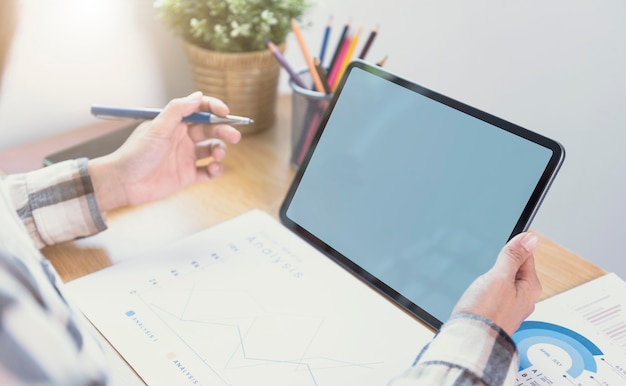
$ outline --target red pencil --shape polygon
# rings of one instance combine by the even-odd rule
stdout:
[[[332,92],[334,92],[338,86],[340,81],[344,74],[347,67],[351,61],[357,44],[361,33],[362,28],[359,28],[356,33],[352,35],[350,43],[346,52],[343,58],[340,66],[339,71],[334,80],[334,83],[330,84]]]
[[[328,77],[328,82],[330,86],[334,85],[339,73],[346,54],[350,45],[352,38],[353,37],[349,36],[344,39],[340,52],[334,65],[330,70],[330,74]]]
[[[303,144],[299,151],[297,158],[297,166],[301,165],[308,151],[314,137],[317,131],[321,119],[322,111],[317,111],[314,116],[306,133],[302,133],[305,135]]]

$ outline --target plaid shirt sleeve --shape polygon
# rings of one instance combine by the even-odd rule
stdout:
[[[11,180],[11,190],[7,179],[0,180],[0,385],[104,385],[109,382],[107,362],[99,338],[83,316],[69,304],[63,294],[63,284],[51,263],[43,256],[30,237],[40,232],[36,227],[41,226],[36,222],[43,221],[45,227],[54,226],[45,216],[53,214],[39,212],[42,208],[72,198],[80,188],[58,190],[52,179],[48,179],[51,189],[47,190],[42,182],[47,180],[40,175],[27,174]],[[75,176],[80,176],[81,163],[71,162],[57,169],[52,173],[64,177],[57,180],[61,183],[75,180]],[[20,213],[31,213],[21,220],[15,208],[15,199],[20,198],[20,194],[32,193],[27,195],[28,205],[22,204],[17,208],[25,208]],[[52,237],[50,241],[60,240],[54,229],[42,237]],[[31,236],[24,226],[25,219],[31,223]],[[92,220],[76,220],[80,228],[84,228],[84,223]],[[67,231],[66,235],[72,236],[81,233]],[[85,169],[85,160],[81,167]]]
[[[103,217],[98,208],[88,170],[86,157],[81,159],[67,161],[28,173],[11,175],[5,178],[5,182],[17,213],[25,225],[29,234],[38,248],[94,234],[107,228]]]
[[[490,386],[507,385],[514,385],[519,364],[516,346],[512,340],[504,331],[487,319],[474,315],[463,314],[454,317],[444,324],[439,332],[434,338],[422,351],[417,358],[413,366],[402,375],[391,382],[389,386],[444,385],[486,385]]]

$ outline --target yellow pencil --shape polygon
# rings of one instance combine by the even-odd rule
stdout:
[[[323,93],[325,92],[324,89],[323,84],[315,68],[314,64],[313,59],[310,54],[305,42],[300,28],[296,20],[293,17],[291,20],[292,29],[297,39],[301,49],[303,55],[309,69],[309,72],[313,80],[316,91]]]
[[[359,28],[353,38],[344,57],[338,74],[332,86],[332,91],[335,92],[338,85],[348,65],[351,61],[358,41],[361,33],[362,28]]]

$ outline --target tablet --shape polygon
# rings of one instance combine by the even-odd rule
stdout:
[[[471,282],[491,267],[504,244],[516,234],[527,229],[564,159],[564,149],[558,142],[361,61],[350,64],[321,121],[320,126],[287,194],[280,209],[281,222],[294,232],[385,296],[437,330],[448,318],[457,301]]]

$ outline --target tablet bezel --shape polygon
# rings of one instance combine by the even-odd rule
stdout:
[[[552,152],[550,159],[508,239],[519,233],[527,230],[561,166],[565,156],[565,151],[562,145],[556,141],[488,113],[402,78],[378,67],[356,59],[348,66],[335,94],[326,110],[311,144],[280,207],[279,216],[282,223],[296,234],[312,245],[396,304],[433,328],[438,330],[444,321],[440,320],[390,287],[347,257],[338,252],[287,216],[287,211],[321,136],[341,94],[344,86],[354,68],[358,68],[383,79],[422,95],[432,100],[474,117],[513,134],[519,136],[546,148]]]

